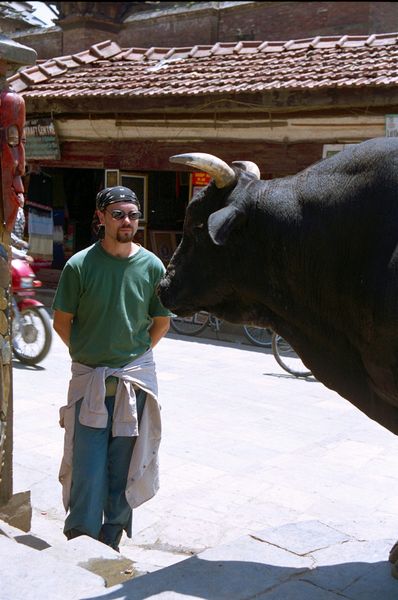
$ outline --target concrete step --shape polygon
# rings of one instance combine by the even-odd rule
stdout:
[[[66,600],[82,600],[86,598],[106,596],[106,588],[122,583],[134,577],[142,574],[135,569],[133,561],[127,558],[105,545],[86,536],[82,536],[67,542],[64,537],[61,543],[50,545],[44,537],[31,531],[26,533],[0,520],[0,600]]]
[[[360,540],[348,533],[317,521],[303,521],[261,531],[253,535],[245,535],[230,543],[206,550],[197,555],[148,574],[139,573],[134,563],[102,544],[85,536],[52,547],[33,533],[26,534],[0,522],[0,600],[87,600],[102,597],[129,600],[142,600],[151,598],[197,600],[201,598],[209,600],[304,600],[372,600],[379,598],[394,600],[398,597],[398,582],[391,577],[391,567],[387,559],[393,539],[376,539]]]
[[[82,600],[95,597],[99,598],[107,594],[102,577],[83,568],[59,560],[27,545],[5,535],[0,535],[0,579],[1,583],[0,590],[0,600],[67,600]]]

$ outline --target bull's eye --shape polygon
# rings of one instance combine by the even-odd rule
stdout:
[[[195,224],[194,226],[194,230],[199,230],[203,229],[204,225],[204,223],[198,223],[200,224]]]

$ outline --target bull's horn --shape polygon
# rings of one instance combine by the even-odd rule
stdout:
[[[261,177],[260,170],[256,163],[249,161],[233,161],[232,164],[235,165],[245,171],[251,173],[258,179],[262,178]]]
[[[233,183],[236,179],[235,173],[231,167],[222,160],[210,154],[204,153],[192,153],[190,154],[181,154],[170,157],[170,162],[175,163],[184,164],[201,169],[203,171],[209,174],[215,181],[217,188],[223,188]]]

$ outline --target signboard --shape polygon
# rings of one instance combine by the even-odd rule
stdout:
[[[204,172],[192,172],[190,175],[190,189],[189,200],[191,200],[194,195],[203,187],[208,185],[212,178],[208,173]]]
[[[345,144],[327,144],[323,145],[323,149],[322,158],[328,158],[332,156],[345,149],[355,145],[357,144],[354,144],[347,143]]]
[[[386,137],[398,137],[398,115],[392,114],[390,115],[385,115],[385,133]]]
[[[192,175],[192,185],[195,186],[206,186],[211,181],[211,177],[208,173],[204,172],[193,172]]]
[[[40,118],[26,121],[25,131],[26,135],[26,142],[25,151],[27,160],[49,159],[58,160],[60,159],[60,151],[58,139],[56,135],[54,124],[51,118]]]

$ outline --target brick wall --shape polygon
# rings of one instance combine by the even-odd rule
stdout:
[[[376,33],[381,32],[394,32],[398,31],[398,5],[394,2],[370,2],[370,7],[369,12],[370,16],[369,19],[372,31]]]
[[[71,28],[64,30],[63,35],[63,49],[62,54],[65,55],[78,53],[89,48],[93,45],[106,40],[114,40],[119,43],[119,39],[117,33],[101,28],[93,28],[85,24],[78,24]]]
[[[137,19],[124,24],[119,39],[123,46],[133,45],[142,47],[159,46],[192,46],[196,44],[212,44],[218,42],[233,42],[241,39],[264,40],[285,40],[309,37],[320,35],[362,35],[398,31],[398,4],[391,2],[254,2],[243,5],[238,5],[219,11],[209,9],[182,13],[169,12],[165,15],[153,16],[149,19]]]
[[[62,47],[62,40],[63,36],[61,28],[56,27],[41,31],[28,34],[13,35],[13,39],[17,42],[33,49],[38,53],[38,59],[49,59],[63,54]]]
[[[183,13],[174,13],[170,12],[166,15],[153,16],[149,19],[138,19],[125,24],[120,35],[120,42],[125,46],[133,45],[142,47],[157,46],[192,46],[196,44],[212,44],[218,41],[227,42],[237,41],[241,39],[264,40],[284,40],[321,35],[354,35],[389,32],[398,30],[398,5],[392,2],[254,2],[218,11],[212,10],[190,11]]]
[[[120,33],[119,42],[124,47],[135,46],[144,48],[153,46],[162,47],[176,47],[193,46],[197,44],[209,45],[214,44],[218,37],[218,11],[212,10],[197,10],[183,13],[171,13],[143,19],[141,18],[124,24],[123,28]]]
[[[393,2],[265,2],[245,5],[220,12],[219,41],[231,41],[240,35],[243,39],[268,40],[285,40],[309,37],[320,35],[361,35],[375,33],[384,33],[398,31],[398,5]]]
[[[15,34],[14,39],[36,50],[40,59],[78,52],[88,49],[93,44],[109,39],[114,39],[123,47],[133,46],[146,48],[151,46],[168,47],[193,46],[197,44],[213,44],[218,41],[233,42],[242,39],[267,40],[288,40],[323,35],[362,35],[374,33],[386,33],[398,31],[398,3],[392,2],[252,2],[220,10],[209,7],[184,12],[170,11],[165,14],[151,13],[150,18],[142,18],[143,12],[137,18],[122,25],[119,33],[115,33],[113,28],[100,27],[93,24],[87,25],[78,20],[73,27],[69,24],[62,35],[60,28],[52,28],[44,32],[28,34]]]
[[[40,161],[41,165],[71,167],[111,168],[129,171],[163,171],[188,170],[181,166],[172,165],[169,161],[170,156],[186,152],[205,152],[214,154],[229,163],[235,160],[250,160],[257,163],[261,171],[263,178],[282,177],[295,174],[310,165],[320,160],[322,156],[323,145],[318,143],[309,143],[287,144],[235,141],[211,141],[184,143],[160,142],[147,140],[134,142],[124,141],[116,142],[66,142],[62,144],[62,161]]]

